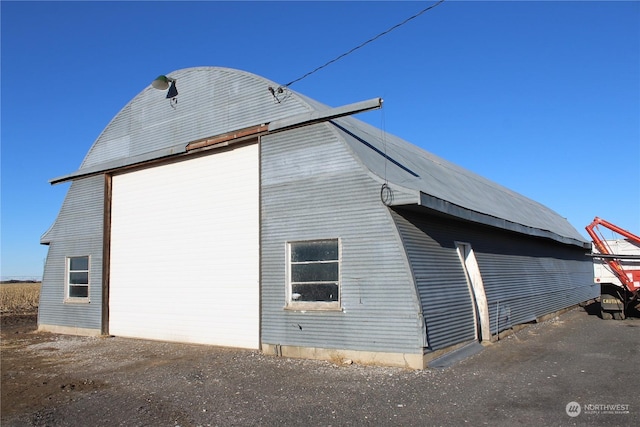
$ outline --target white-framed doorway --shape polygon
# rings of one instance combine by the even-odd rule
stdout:
[[[464,242],[455,242],[458,255],[466,275],[473,303],[477,336],[480,341],[491,341],[490,319],[487,298],[485,292],[483,280],[480,271],[478,263],[470,243]]]

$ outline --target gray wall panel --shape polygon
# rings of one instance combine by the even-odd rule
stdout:
[[[401,235],[413,272],[421,303],[421,307],[426,325],[428,347],[433,350],[444,348],[459,343],[476,339],[476,331],[472,299],[466,276],[456,251],[453,239],[442,238],[442,229],[431,230],[426,217],[404,213],[400,215],[393,211],[393,215]],[[443,244],[444,240],[450,244]]]
[[[415,290],[401,244],[387,208],[379,201],[380,184],[369,176],[337,137],[334,129],[328,124],[319,124],[264,137],[261,142],[262,186],[262,342],[271,344],[378,351],[420,353],[424,347],[423,330]],[[285,310],[286,286],[286,241],[340,237],[342,246],[342,312],[301,312]]]
[[[492,323],[492,333],[506,329],[516,324],[531,321],[541,316],[595,297],[599,294],[599,287],[593,283],[592,262],[584,256],[584,252],[559,245],[547,245],[545,241],[535,240],[516,245],[501,245],[501,240],[508,237],[493,235],[493,249],[479,247],[476,254],[484,280]]]
[[[435,350],[439,344],[430,339],[435,335],[445,337],[449,334],[465,337],[460,331],[462,324],[456,316],[447,322],[437,316],[457,306],[461,309],[465,305],[457,301],[464,293],[460,280],[464,280],[464,273],[455,248],[455,241],[470,243],[478,262],[488,300],[491,329],[493,334],[521,323],[532,321],[541,316],[598,296],[599,290],[592,280],[592,263],[582,248],[571,245],[564,245],[549,239],[534,238],[493,228],[431,215],[428,210],[412,210],[398,209],[395,217],[407,246],[422,301],[430,343]],[[427,282],[425,271],[435,277],[431,282]],[[452,291],[456,283],[460,290],[458,294]],[[447,337],[446,344],[452,344],[455,339]],[[434,320],[430,314],[431,310],[438,314]],[[427,283],[435,288],[425,287]]]
[[[38,322],[42,324],[94,329],[101,329],[102,303],[103,217],[104,195],[104,175],[74,181],[71,185],[57,219],[52,227],[42,239],[50,242],[42,281]],[[65,278],[66,258],[72,256],[86,256],[90,256],[90,303],[65,303]]]
[[[106,127],[89,151],[80,168],[86,168],[118,159],[122,159],[167,148],[231,131],[312,110],[305,102],[288,92],[286,102],[276,103],[268,90],[269,85],[277,87],[275,83],[247,72],[217,67],[200,67],[175,71],[169,75],[177,80],[178,104],[174,110],[165,98],[166,92],[147,87],[124,107]]]

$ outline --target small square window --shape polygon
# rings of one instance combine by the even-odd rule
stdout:
[[[340,250],[338,238],[337,239],[319,240],[288,243],[288,297],[287,306],[296,309],[340,309]]]
[[[67,290],[66,294],[67,300],[75,301],[88,301],[89,295],[89,256],[83,256],[81,257],[71,257],[67,258]]]

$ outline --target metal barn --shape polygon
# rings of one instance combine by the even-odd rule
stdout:
[[[593,283],[591,260],[585,255],[590,246],[564,218],[542,205],[353,118],[352,114],[381,106],[379,98],[333,109],[289,90],[277,91],[278,84],[246,72],[216,66],[178,70],[169,75],[179,88],[178,103],[165,99],[165,93],[148,86],[127,104],[99,135],[78,170],[51,182],[72,182],[57,219],[40,240],[49,247],[42,286],[38,324],[40,330],[83,335],[110,335],[256,349],[268,354],[315,358],[347,358],[361,362],[423,368],[436,356],[472,342],[490,341],[496,334],[599,295]]]

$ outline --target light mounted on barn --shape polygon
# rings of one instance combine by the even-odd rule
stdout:
[[[176,80],[172,78],[165,75],[159,75],[151,84],[153,88],[160,90],[168,90],[166,97],[168,99],[170,99],[171,106],[175,109],[177,105],[177,98],[178,92],[176,86]]]
[[[274,99],[274,102],[279,103],[281,103],[281,99],[279,97],[284,91],[283,87],[281,86],[275,89],[271,86],[269,86],[268,89]]]

